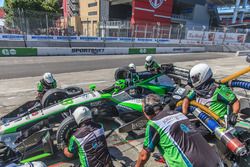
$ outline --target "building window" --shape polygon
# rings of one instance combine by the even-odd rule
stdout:
[[[91,11],[93,12],[88,12],[89,17],[90,16],[97,15],[97,11]]]
[[[95,3],[90,3],[89,2],[88,7],[92,7],[97,6],[97,2],[93,2]]]

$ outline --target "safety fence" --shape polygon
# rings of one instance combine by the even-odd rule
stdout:
[[[31,35],[9,34],[0,34],[0,42],[3,41],[21,41],[25,43],[28,42],[66,42],[71,43],[78,42],[105,43],[142,43],[147,44],[145,43],[152,44],[180,44],[203,45],[228,45],[245,46],[249,46],[250,44],[245,42],[244,37],[245,39],[245,34],[235,34],[227,33],[229,34],[220,33],[204,32],[206,33],[193,31],[188,33],[189,37],[186,38],[188,39],[180,39],[158,38],[142,38],[120,37],[98,37],[76,36],[65,36],[35,35]],[[212,38],[211,36],[212,33]]]

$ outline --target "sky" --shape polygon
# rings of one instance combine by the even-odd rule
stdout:
[[[2,7],[4,3],[4,0],[0,0],[0,7]]]

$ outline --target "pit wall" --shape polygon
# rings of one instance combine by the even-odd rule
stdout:
[[[135,47],[131,48],[126,47],[122,47],[118,49],[117,47],[105,47],[87,48],[79,47],[67,48],[55,47],[51,48],[51,47],[29,48],[9,48],[5,47],[7,48],[0,48],[0,56],[53,56],[64,56],[77,55],[81,56],[88,55],[111,55],[132,54],[151,54],[172,53],[184,53],[201,52],[205,52],[205,47],[156,47],[158,48],[153,47],[149,47],[139,48]]]

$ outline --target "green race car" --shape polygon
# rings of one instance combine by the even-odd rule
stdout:
[[[181,88],[178,88],[173,79],[168,76],[170,75],[165,73],[153,74],[147,72],[143,72],[140,76],[139,80],[131,85],[129,81],[124,79],[118,79],[115,84],[109,88],[101,90],[96,90],[95,85],[90,85],[90,91],[79,95],[68,98],[68,94],[60,89],[53,89],[47,92],[44,96],[40,106],[33,106],[39,102],[35,101],[29,107],[25,106],[20,108],[13,113],[8,114],[2,118],[2,125],[0,125],[0,142],[4,142],[9,147],[22,154],[23,162],[39,159],[53,154],[54,152],[63,148],[65,143],[76,126],[75,122],[71,114],[78,106],[85,106],[91,109],[95,118],[107,119],[111,118],[115,118],[115,121],[122,125],[126,122],[132,121],[138,118],[142,115],[142,100],[147,94],[154,93],[163,96],[169,93],[178,92],[175,96],[181,96],[185,93],[185,89]],[[54,146],[58,146],[56,150]],[[139,128],[135,126],[134,129]]]

